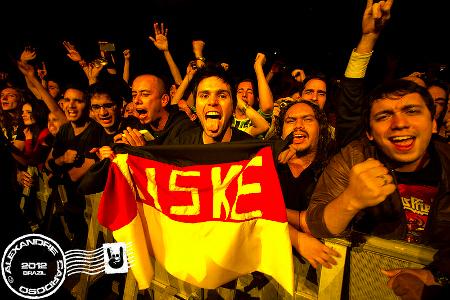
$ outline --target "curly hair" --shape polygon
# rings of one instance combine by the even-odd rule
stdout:
[[[295,100],[287,102],[285,106],[280,106],[280,112],[279,117],[274,120],[276,123],[275,136],[281,139],[284,121],[287,111],[293,106],[297,104],[305,104],[311,107],[314,113],[314,116],[318,122],[319,126],[319,138],[317,148],[317,153],[314,162],[317,163],[323,167],[327,164],[329,158],[333,153],[334,155],[332,137],[328,120],[326,115],[324,111],[320,109],[318,105],[310,101],[306,100]]]

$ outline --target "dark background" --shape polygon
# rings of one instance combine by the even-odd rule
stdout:
[[[169,28],[169,48],[183,75],[188,61],[193,58],[191,40],[202,39],[206,42],[205,55],[209,60],[228,62],[236,73],[242,76],[253,73],[253,61],[258,51],[263,51],[269,55],[276,50],[279,57],[284,59],[289,68],[300,67],[307,71],[320,70],[333,77],[343,73],[352,48],[356,46],[361,34],[361,18],[366,4],[366,0],[327,1],[323,0],[309,1],[298,0],[290,1],[240,1],[144,0],[140,1],[105,1],[13,2],[2,14],[1,36],[0,69],[14,72],[13,60],[19,55],[24,45],[31,45],[37,48],[39,54],[38,61],[46,61],[49,73],[62,79],[76,78],[83,75],[79,67],[67,58],[61,41],[68,40],[74,43],[84,58],[89,61],[98,56],[97,40],[108,40],[116,44],[119,70],[121,72],[123,60],[121,52],[126,48],[131,48],[131,77],[144,72],[154,72],[159,69],[170,75],[163,56],[148,39],[149,34],[154,36],[152,22],[164,22]],[[448,12],[445,8],[445,1],[432,0],[428,1],[395,0],[392,10],[392,19],[384,31],[376,46],[369,70],[369,78],[378,81],[390,71],[397,76],[404,76],[414,71],[424,71],[428,68],[449,63],[448,28]]]

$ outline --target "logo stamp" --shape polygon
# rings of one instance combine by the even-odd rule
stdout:
[[[64,252],[56,241],[50,238],[40,234],[28,234],[20,237],[11,242],[5,250],[1,262],[2,276],[7,286],[16,294],[21,297],[29,299],[41,299],[49,296],[55,293],[62,285],[66,277],[75,274],[83,273],[90,275],[95,275],[101,273],[110,274],[127,273],[134,260],[132,255],[129,260],[127,257],[127,249],[131,246],[120,242],[103,244],[103,246],[94,250],[83,250],[75,249]]]
[[[50,238],[39,234],[27,234],[16,239],[6,248],[1,261],[2,277],[9,288],[17,295],[29,299],[39,299],[47,297],[53,294],[60,288],[64,281],[66,274],[66,261],[64,253],[58,244]]]
[[[103,245],[104,262],[105,268],[105,274],[127,273],[128,267],[127,256],[125,252],[126,247],[125,243],[107,243]]]

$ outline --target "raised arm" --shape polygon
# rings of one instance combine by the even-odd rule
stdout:
[[[190,81],[195,73],[197,69],[192,67],[192,63],[189,63],[187,68],[186,75],[180,85],[177,89],[175,94],[173,98],[171,100],[171,104],[178,104],[179,101],[182,100],[183,96],[185,93],[189,85]],[[193,97],[189,96],[187,101],[187,105],[192,106],[194,105]]]
[[[155,37],[149,36],[149,38],[158,49],[163,52],[165,58],[168,65],[173,78],[176,84],[180,85],[182,81],[182,77],[180,72],[176,64],[173,59],[171,54],[169,50],[168,40],[167,36],[168,30],[167,25],[165,29],[163,22],[160,27],[158,23],[154,23],[154,29]]]
[[[336,139],[340,148],[343,147],[353,140],[359,138],[362,129],[361,110],[362,103],[366,92],[363,78],[365,78],[368,65],[376,42],[382,30],[391,16],[390,11],[393,0],[383,1],[373,4],[373,0],[367,0],[367,4],[363,14],[361,26],[362,26],[362,35],[357,47],[353,50],[349,59],[344,78],[340,83],[336,95]]]
[[[66,117],[64,113],[60,108],[58,104],[48,92],[42,85],[38,78],[37,78],[33,67],[25,62],[19,60],[17,63],[19,69],[25,77],[36,89],[42,97],[42,99],[48,108],[50,112],[54,113],[58,118],[62,120],[66,120]]]
[[[205,42],[201,40],[193,40],[192,43],[193,51],[195,58],[196,65],[200,68],[204,66],[206,60],[203,54],[203,51],[205,46]]]
[[[245,128],[245,132],[246,132],[254,137],[256,137],[264,133],[268,130],[270,126],[268,122],[254,109],[246,103],[239,98],[238,99],[237,109],[241,110],[241,112],[247,116],[251,121],[252,126]]]
[[[32,60],[36,58],[36,54],[35,50],[29,47],[25,47],[25,48],[21,54],[20,59],[20,61],[27,63],[27,62]],[[36,98],[37,99],[42,99],[42,97],[38,90],[30,80],[29,80],[26,75],[25,78],[26,84],[28,88],[33,94]]]
[[[123,51],[124,59],[123,78],[123,80],[127,83],[129,83],[130,73],[130,61],[131,53],[130,49],[126,49]]]
[[[372,51],[381,31],[384,27],[391,17],[390,11],[394,0],[381,1],[377,3],[373,3],[373,0],[367,0],[367,2],[362,21],[362,36],[360,41],[358,45],[355,50],[358,53],[368,53]]]
[[[260,109],[263,113],[268,114],[272,113],[273,107],[273,96],[268,83],[264,74],[263,67],[266,61],[265,55],[259,52],[256,57],[254,65],[254,69],[256,74],[258,88],[259,100]]]

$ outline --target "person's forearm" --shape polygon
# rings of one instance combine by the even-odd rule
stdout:
[[[299,248],[298,241],[298,236],[299,232],[295,227],[290,224],[288,226],[289,230],[289,234],[291,242],[291,245],[295,247],[295,249],[297,249]]]
[[[266,76],[266,78],[265,76],[267,82],[270,82],[272,79],[274,75],[275,74],[271,71],[269,71]]]
[[[177,89],[174,95],[174,96],[171,100],[171,104],[173,104],[173,105],[178,103],[178,101],[182,99],[185,92],[186,91],[190,81],[190,79],[189,75],[186,75]]]
[[[42,97],[38,90],[28,78],[26,75],[25,78],[26,84],[28,88],[33,94],[36,98],[37,99],[42,99]]]
[[[287,219],[289,224],[293,226],[298,230],[300,227],[300,212],[296,210],[288,209],[286,209],[287,215]]]
[[[251,120],[252,126],[248,127],[248,133],[253,136],[255,137],[265,132],[269,129],[270,125],[258,112],[251,107],[247,105],[245,107],[241,109],[244,114]]]
[[[85,175],[85,174],[89,169],[95,162],[93,159],[88,159],[86,158],[82,166],[78,168],[73,168],[68,171],[69,176],[72,181],[75,182]]]
[[[31,83],[35,86],[37,90],[42,97],[42,99],[46,105],[50,112],[54,113],[60,120],[66,120],[66,117],[64,113],[60,108],[58,104],[43,86],[35,76],[27,76],[27,77]]]
[[[180,72],[169,51],[168,50],[163,52],[164,54],[164,56],[169,67],[171,73],[174,80],[177,85],[180,85],[182,81],[183,80]]]
[[[362,54],[371,53],[369,52],[373,51],[374,47],[379,36],[379,34],[374,33],[371,33],[367,34],[363,34],[355,50],[357,53]]]
[[[264,74],[262,66],[260,66],[255,68],[255,71],[257,79],[258,91],[260,103],[260,108],[263,113],[268,114],[272,112],[273,108],[273,96],[268,83]]]
[[[323,219],[328,230],[328,231],[334,235],[337,235],[343,232],[347,227],[350,222],[359,211],[351,205],[352,201],[347,195],[345,190],[341,195],[326,205],[324,211]]]
[[[127,83],[129,83],[130,73],[130,61],[127,59],[125,59],[124,63],[123,76],[123,80]]]

